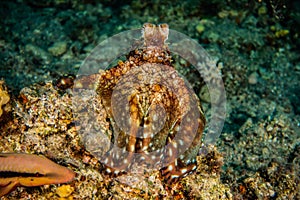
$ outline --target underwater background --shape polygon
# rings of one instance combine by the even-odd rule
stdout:
[[[111,1],[107,0],[99,1],[92,0],[76,1],[63,0],[41,1],[22,0],[8,1],[0,1],[0,68],[1,90],[9,93],[11,102],[6,101],[0,90],[0,101],[2,108],[0,117],[0,152],[15,151],[47,154],[58,160],[62,158],[64,153],[58,154],[50,149],[41,150],[33,146],[38,140],[29,144],[24,142],[21,135],[28,132],[34,125],[22,122],[21,118],[30,117],[26,109],[19,109],[18,104],[13,101],[30,101],[40,95],[40,89],[47,82],[55,82],[63,76],[76,74],[82,62],[97,44],[111,36],[126,30],[141,28],[145,22],[157,24],[167,23],[171,29],[181,32],[194,39],[215,59],[222,74],[226,92],[226,118],[222,133],[215,147],[222,158],[221,169],[217,171],[219,183],[228,188],[226,197],[195,196],[192,198],[209,199],[300,199],[300,74],[300,2],[289,0],[259,0],[223,1],[219,0],[205,1],[180,1],[176,0],[168,1]],[[73,193],[66,197],[56,194],[54,186],[42,189],[20,189],[0,199],[99,199],[107,199],[110,194],[100,195],[101,191],[95,193],[93,189],[87,189],[90,185],[83,186],[89,175],[97,179],[95,174],[84,175],[81,186],[82,190],[74,189]],[[194,88],[205,108],[209,105],[209,99],[202,88]],[[136,194],[133,199],[151,198],[152,193],[146,196]],[[83,174],[85,164],[92,169],[89,158],[81,167]],[[84,150],[73,149],[75,156]],[[73,189],[81,183],[78,179]],[[182,194],[187,199],[193,197]],[[70,130],[68,122],[66,129]],[[200,187],[200,192],[206,188]],[[15,136],[14,140],[8,139]]]

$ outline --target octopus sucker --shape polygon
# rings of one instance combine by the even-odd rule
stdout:
[[[119,61],[117,65],[97,75],[91,75],[91,83],[88,85],[88,78],[82,78],[83,82],[80,86],[86,86],[89,88],[95,88],[97,97],[103,105],[106,115],[108,116],[112,134],[112,148],[102,156],[104,173],[112,176],[116,176],[126,173],[130,168],[133,162],[145,163],[153,167],[158,167],[163,178],[169,183],[186,175],[196,169],[195,156],[201,145],[201,138],[205,123],[204,113],[201,107],[200,101],[191,88],[178,73],[172,64],[172,58],[166,42],[169,34],[169,28],[167,24],[153,25],[155,24],[145,23],[142,31],[143,41],[143,45],[129,52],[125,61]]]

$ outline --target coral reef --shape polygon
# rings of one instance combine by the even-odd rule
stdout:
[[[23,152],[43,154],[50,158],[53,158],[61,164],[67,165],[78,174],[73,183],[62,188],[55,185],[48,186],[44,186],[42,192],[36,188],[29,189],[19,188],[7,196],[3,197],[3,199],[17,198],[29,196],[34,199],[53,198],[64,196],[75,198],[108,198],[137,199],[150,198],[171,199],[178,198],[182,199],[197,198],[207,198],[210,196],[215,198],[232,199],[232,196],[228,187],[220,182],[220,168],[222,164],[222,155],[215,149],[211,149],[207,155],[197,156],[197,163],[198,167],[195,172],[179,181],[168,186],[164,182],[158,170],[154,170],[146,171],[142,174],[131,173],[114,178],[108,177],[102,173],[103,169],[99,161],[86,150],[82,144],[81,139],[72,121],[74,120],[71,111],[72,106],[70,90],[60,91],[52,83],[48,82],[44,84],[37,84],[22,90],[19,99],[14,99],[16,107],[13,110],[15,130],[2,126],[3,132],[0,147],[0,152]],[[15,132],[16,129],[21,132]],[[138,169],[139,165],[134,168]]]
[[[10,96],[8,92],[7,87],[2,79],[1,81],[0,79],[0,120],[1,122],[1,117],[6,111],[6,113],[10,111],[10,107],[11,108],[9,103],[10,99]]]
[[[299,178],[299,159],[300,105],[299,76],[300,72],[299,53],[300,38],[299,34],[300,14],[298,1],[247,1],[177,1],[100,1],[24,1],[0,1],[0,13],[3,18],[0,23],[0,78],[4,79],[10,90],[2,94],[11,96],[9,102],[1,106],[3,113],[0,119],[0,152],[22,152],[43,154],[60,164],[70,166],[78,175],[70,187],[75,189],[67,198],[68,187],[59,189],[54,185],[28,189],[21,187],[2,199],[38,199],[61,198],[92,199],[114,197],[129,197],[127,191],[131,191],[130,198],[168,198],[172,196],[190,198],[207,198],[209,194],[217,199],[224,197],[236,199],[300,199]],[[71,111],[71,93],[68,89],[72,84],[72,77],[65,74],[76,74],[80,64],[95,46],[108,37],[126,30],[137,28],[147,21],[154,23],[168,23],[172,29],[182,32],[198,41],[217,61],[218,67],[222,71],[227,95],[227,117],[222,134],[216,146],[219,152],[224,156],[222,170],[205,175],[201,170],[181,180],[173,191],[161,187],[157,173],[147,172],[151,182],[141,181],[144,186],[138,186],[133,190],[116,179],[110,179],[100,173],[103,169],[97,160],[85,148],[73,122]],[[193,78],[199,74],[187,68],[191,64],[175,56],[174,64],[184,76],[190,75],[195,92],[199,94],[206,117],[210,115],[210,103],[208,91],[201,82],[196,82]],[[98,105],[94,98],[86,107],[90,110],[92,105]],[[145,190],[138,189],[149,185],[154,187]],[[210,159],[206,159],[204,166],[208,166]],[[161,191],[162,195],[156,194],[154,189]],[[102,109],[95,106],[94,110],[98,111]],[[214,165],[219,166],[220,158]],[[201,189],[194,181],[200,182]],[[97,126],[108,126],[104,123]],[[53,85],[50,80],[56,80]],[[95,140],[96,143],[104,141]],[[5,87],[1,89],[7,91]]]

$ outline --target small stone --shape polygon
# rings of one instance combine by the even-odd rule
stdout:
[[[38,58],[39,59],[44,60],[42,61],[46,64],[49,64],[51,61],[51,55],[48,53],[43,49],[39,47],[32,44],[27,44],[25,47],[25,51],[32,54],[34,56]]]
[[[198,24],[196,27],[197,32],[200,34],[204,32],[205,28],[203,24]]]
[[[223,18],[232,17],[237,17],[239,15],[238,11],[234,10],[228,10],[230,11],[226,10],[223,10],[219,12],[218,15],[219,17],[223,19]]]
[[[239,12],[235,10],[230,10],[229,13],[230,16],[233,17],[238,17],[239,16]]]
[[[210,90],[207,86],[203,86],[200,91],[199,95],[200,99],[207,103],[210,103],[215,105],[219,103],[221,103],[219,102],[223,100],[220,97],[222,96],[219,89],[217,88],[210,88]]]
[[[88,45],[84,47],[83,50],[84,52],[88,53],[93,52],[91,51],[95,48],[94,45]]]
[[[6,109],[2,107],[4,106],[9,102],[10,98],[10,97],[7,91],[5,86],[4,85],[4,81],[2,80],[0,80],[0,118],[3,113],[3,108],[4,110]]]
[[[59,42],[57,42],[52,45],[52,46],[48,48],[48,52],[49,52],[54,56],[59,56],[65,53],[67,49],[67,43],[63,41]]]
[[[210,103],[211,101],[209,91],[207,86],[205,86],[201,88],[199,95],[200,99],[205,102]]]
[[[263,6],[261,6],[258,10],[258,14],[261,15],[263,15],[267,13],[267,7]]]
[[[255,72],[254,72],[249,75],[248,80],[249,84],[253,84],[251,85],[257,84],[258,80],[258,74]]]
[[[283,30],[279,30],[275,32],[275,35],[277,38],[284,37],[289,34],[289,30],[285,29],[281,29]]]
[[[74,189],[74,188],[69,185],[63,185],[61,186],[56,189],[56,193],[59,197],[64,198],[68,197],[73,193]]]
[[[90,156],[84,155],[82,159],[83,163],[88,164],[91,158]]]
[[[283,127],[285,127],[285,123],[286,124],[284,120],[285,119],[279,119],[277,122],[278,126]]]
[[[220,36],[219,35],[219,34],[212,32],[208,35],[209,42],[210,40],[213,44],[214,43],[218,41]]]
[[[266,128],[267,131],[270,132],[273,130],[273,126],[272,125],[268,125]]]
[[[223,19],[224,18],[228,17],[229,13],[228,11],[224,10],[223,10],[219,12],[218,15],[219,17]]]

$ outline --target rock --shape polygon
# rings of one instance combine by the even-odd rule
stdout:
[[[62,41],[54,43],[51,47],[48,48],[48,52],[49,52],[54,56],[60,56],[66,52],[67,48],[67,43],[65,41]]]
[[[199,95],[200,99],[205,102],[210,103],[211,101],[209,91],[207,87],[208,86],[205,86],[201,88]]]
[[[10,105],[9,107],[8,103],[10,99],[10,97],[7,90],[6,86],[4,85],[4,81],[2,80],[0,80],[0,117],[2,116],[3,112],[11,110],[10,109]]]
[[[254,72],[250,74],[248,78],[248,83],[253,85],[256,84],[257,84],[258,80],[258,74],[255,72]]]
[[[205,30],[205,28],[203,24],[199,23],[196,27],[197,32],[200,34]]]
[[[260,15],[264,15],[267,14],[268,10],[266,6],[261,6],[258,10],[258,14]]]
[[[42,60],[44,63],[45,64],[49,64],[51,61],[51,56],[43,49],[39,47],[32,44],[27,44],[25,47],[25,51],[32,54],[33,56],[37,57],[38,60]]]
[[[215,88],[211,88],[210,91],[206,85],[202,87],[199,93],[199,96],[201,100],[207,103],[210,103],[215,105],[221,102],[223,100],[220,97],[222,96],[219,90],[220,89]]]
[[[69,185],[63,185],[59,187],[58,187],[56,191],[56,193],[59,197],[64,198],[68,197],[73,193],[74,189],[74,188]]]

